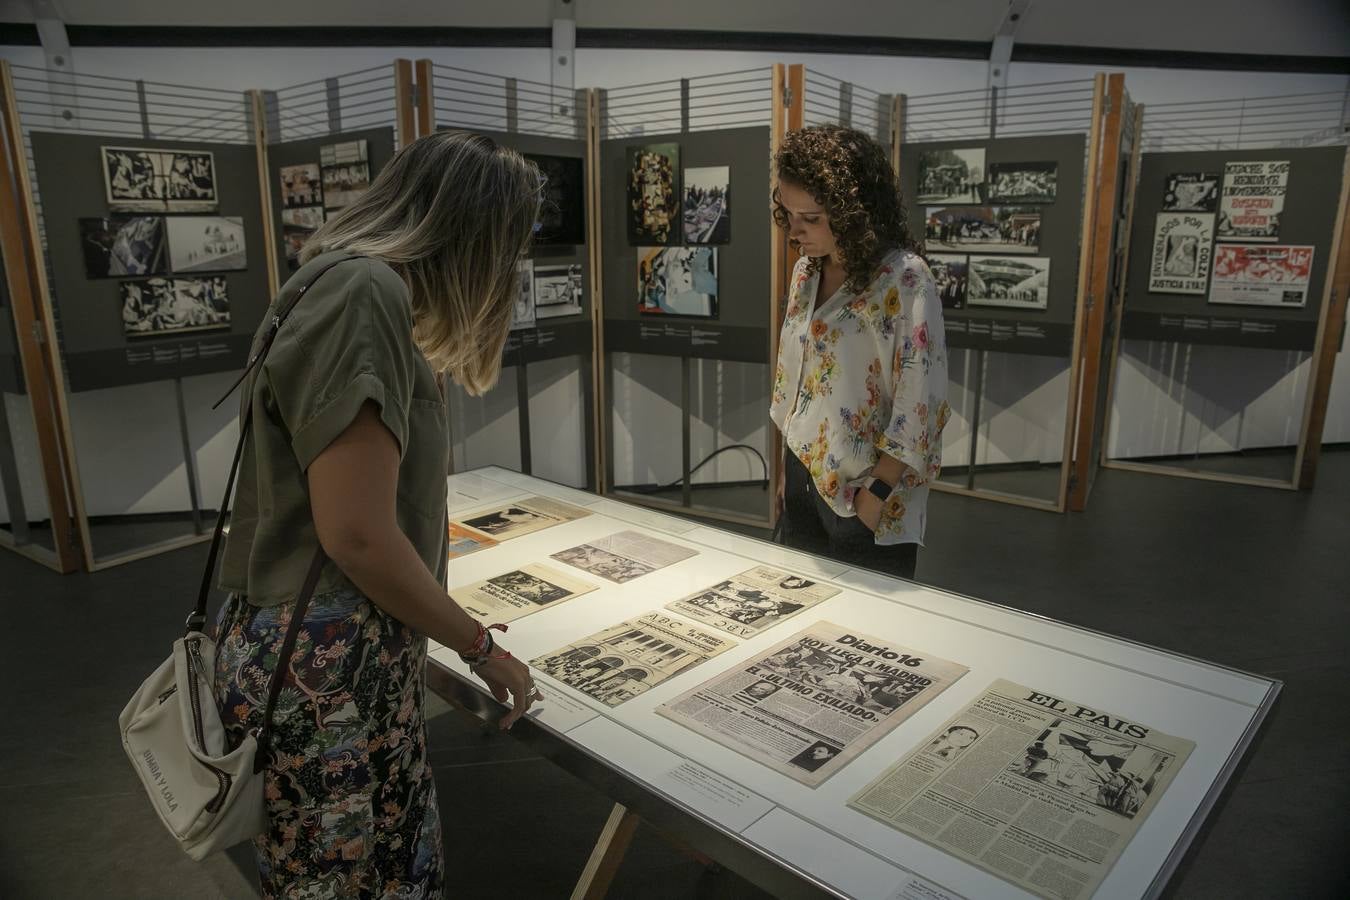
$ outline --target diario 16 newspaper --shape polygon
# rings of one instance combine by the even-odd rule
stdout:
[[[665,680],[728,649],[735,642],[658,611],[630,621],[626,621],[560,649],[531,660],[530,664],[552,677],[610,706],[615,706],[642,693]]]
[[[1069,900],[1091,896],[1196,745],[1106,712],[1000,679],[915,750],[851,799],[850,806],[1041,896]]]
[[[667,609],[739,637],[750,637],[792,615],[839,593],[841,589],[767,566],[759,566],[667,605]]]
[[[816,787],[968,671],[964,666],[824,621],[815,623],[753,659],[658,707],[656,712],[805,784]]]

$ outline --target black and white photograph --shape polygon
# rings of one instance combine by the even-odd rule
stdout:
[[[490,583],[536,605],[543,606],[571,596],[572,592],[566,588],[550,582],[527,571],[515,570],[486,580]]]
[[[202,278],[154,278],[138,281],[125,281],[120,284],[123,308],[122,313],[124,331],[127,337],[150,337],[197,331],[222,329],[230,327],[230,312],[225,278],[221,276]]]
[[[163,216],[116,216],[107,218],[83,218],[78,220],[86,274],[90,278],[158,275],[166,272],[166,260]]]
[[[683,233],[680,228],[680,195],[678,182],[680,151],[679,145],[674,142],[627,148],[628,173],[627,196],[629,210],[628,223],[628,238],[631,245],[677,245]]]
[[[1196,172],[1172,173],[1167,176],[1162,208],[1163,211],[1188,211],[1213,213],[1217,210],[1222,180],[1222,173]]]
[[[1057,719],[1027,747],[1023,759],[1010,764],[1008,772],[1068,794],[1128,818],[1133,818],[1143,806],[1172,760],[1173,756],[1115,735],[1109,738],[1075,728],[1072,722]]]
[[[367,140],[358,140],[320,146],[320,158],[323,204],[326,210],[337,210],[350,205],[370,188],[371,175],[369,166]]]
[[[989,201],[996,203],[1048,204],[1055,201],[1057,186],[1057,162],[1018,162],[1014,163],[990,163],[989,168]]]
[[[536,316],[540,319],[577,315],[582,312],[582,270],[579,264],[551,266],[536,265],[534,272],[534,296]]]
[[[730,201],[729,166],[716,167],[686,168],[683,175],[683,216],[685,241],[689,244],[727,244],[730,240]]]
[[[280,167],[279,172],[282,205],[284,209],[321,205],[323,201],[320,167],[315,163],[304,163],[295,165]]]
[[[1021,257],[971,256],[969,260],[969,275],[967,302],[971,305],[1043,310],[1047,308],[1050,265],[1050,259],[1046,257]]]
[[[534,298],[534,270],[532,261],[527,259],[517,263],[517,292],[513,308],[511,330],[532,327],[536,324],[536,312]]]
[[[1150,267],[1149,291],[1157,293],[1186,294],[1205,294],[1210,273],[1215,221],[1214,213],[1165,212],[1157,215]]]
[[[958,148],[920,152],[918,170],[918,202],[925,204],[981,204],[987,202],[987,190],[984,148]]]
[[[861,659],[856,662],[841,658],[825,649],[816,649],[803,642],[786,648],[762,661],[762,668],[798,684],[804,685],[843,701],[883,715],[888,714],[923,692],[926,685],[917,683],[907,673],[880,669],[864,665]]]
[[[107,203],[111,212],[213,212],[219,204],[213,154],[207,151],[162,150],[146,148],[103,146],[101,151]]]
[[[462,523],[484,534],[494,537],[499,537],[529,532],[553,523],[551,519],[523,506],[508,506],[479,516],[465,519]]]
[[[655,571],[655,568],[640,561],[619,555],[588,544],[584,544],[552,554],[552,558],[613,582],[622,584]]]
[[[171,272],[176,274],[242,270],[247,269],[247,259],[245,233],[242,217],[210,216],[169,216],[166,220]]]
[[[751,705],[756,704],[772,696],[780,690],[780,686],[769,681],[761,680],[750,684],[737,693],[737,698]]]
[[[541,227],[534,239],[535,246],[577,246],[585,243],[585,195],[584,160],[580,158],[533,154],[523,154],[525,158],[535,163],[544,177],[543,198],[539,220]]]
[[[718,309],[717,249],[709,247],[643,248],[637,249],[639,312],[643,314],[716,318]]]
[[[323,208],[318,206],[286,209],[281,210],[283,244],[288,268],[293,272],[300,267],[299,257],[305,243],[325,222],[325,214]]]
[[[927,746],[926,752],[942,760],[950,760],[959,756],[980,737],[979,731],[974,727],[964,724],[957,724],[947,728]]]
[[[1039,248],[1041,212],[1035,207],[948,206],[944,207],[931,207],[926,210],[925,244],[928,249],[942,251],[1021,253],[1036,253]]]
[[[818,741],[797,755],[788,760],[789,764],[810,772],[814,772],[838,756],[842,748],[835,746],[824,741]]]
[[[968,287],[968,259],[965,255],[929,254],[927,258],[930,269],[934,277],[939,295],[944,309],[961,309],[965,307]]]

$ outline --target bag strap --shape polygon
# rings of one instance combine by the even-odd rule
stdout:
[[[326,557],[321,548],[315,554],[300,593],[295,604],[283,643],[278,654],[277,663],[271,677],[262,725],[256,736],[258,749],[254,761],[254,774],[260,773],[270,758],[270,743],[274,713],[284,681],[289,661],[293,653],[306,612],[321,573]]]
[[[252,425],[252,401],[245,406],[239,438],[232,461],[209,551],[196,605],[186,621],[186,632],[199,631],[205,626],[206,612],[234,487],[246,440]],[[308,290],[326,273],[338,264],[361,257],[350,255],[328,263],[303,285],[285,308],[278,310],[273,316],[259,348],[249,360],[242,374],[211,408],[216,409],[238,388],[267,355],[282,325]],[[311,566],[311,572],[315,572],[322,567],[323,551],[320,545]],[[289,660],[282,658],[279,662],[283,665]],[[303,602],[308,604],[308,596],[304,595]]]

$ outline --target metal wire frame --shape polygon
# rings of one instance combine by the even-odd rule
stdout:
[[[265,95],[269,124],[275,133],[268,136],[274,143],[321,137],[338,133],[397,125],[396,79],[392,65],[382,65],[328,78],[314,80],[278,89]]]
[[[527,79],[512,78],[435,63],[432,68],[432,98],[436,125],[504,132],[511,131],[553,137],[574,138],[579,132],[579,123],[584,116],[584,110],[578,108],[574,90]]]
[[[806,126],[836,124],[852,127],[880,137],[886,132],[889,126],[889,112],[882,113],[881,104],[887,96],[880,92],[807,68],[805,72],[803,106],[803,121]]]
[[[993,135],[1003,137],[1088,132],[1091,126],[1094,84],[1090,78],[1019,85],[999,89],[997,94],[990,88],[911,95],[907,99],[904,126],[906,143],[948,140],[983,139]]]
[[[604,107],[604,125],[607,136],[613,138],[635,136],[640,134],[714,130],[769,125],[772,119],[773,89],[771,67],[760,67],[681,80],[670,80],[625,86],[608,90]],[[687,122],[685,111],[687,83]]]
[[[1143,119],[1143,149],[1150,152],[1159,151],[1237,150],[1345,144],[1350,140],[1350,87],[1343,91],[1312,92],[1248,98],[1146,104]]]

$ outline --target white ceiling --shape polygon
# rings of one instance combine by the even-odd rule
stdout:
[[[1016,33],[1018,43],[1211,52],[1350,57],[1350,3],[1345,0],[1033,0]],[[1007,0],[693,0],[670,3],[653,0],[571,0],[578,27],[770,32],[986,41],[991,39],[1007,10]],[[564,0],[383,0],[228,0],[128,0],[41,0],[68,24],[138,26],[547,27]],[[0,22],[32,22],[33,0],[0,0]]]

